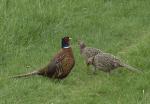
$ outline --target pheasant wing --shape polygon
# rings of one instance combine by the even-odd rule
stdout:
[[[46,70],[41,70],[39,71],[39,75],[44,75],[50,77],[57,77],[62,69],[61,65],[61,61],[65,58],[65,54],[63,54],[58,57],[56,57],[52,60],[51,61],[45,68],[42,68]]]
[[[120,62],[120,60],[114,56],[110,54],[106,53],[102,53],[104,54],[98,54],[97,59],[95,59],[99,61],[96,63],[99,63],[101,67],[102,67],[107,70],[111,70],[117,67],[118,67],[118,66]]]

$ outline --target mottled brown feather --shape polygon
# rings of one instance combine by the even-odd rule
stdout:
[[[101,70],[105,72],[109,72],[117,68],[121,67],[125,67],[130,70],[132,71],[141,73],[141,71],[133,67],[123,63],[122,61],[121,63],[121,60],[117,58],[118,57],[112,55],[108,53],[102,53],[95,55],[95,56],[88,59],[88,63],[94,66],[96,70],[97,69]]]
[[[78,42],[80,49],[80,53],[83,57],[87,64],[88,65],[87,61],[89,58],[94,56],[98,54],[99,53],[104,53],[99,49],[91,47],[87,47],[83,41],[78,40]]]

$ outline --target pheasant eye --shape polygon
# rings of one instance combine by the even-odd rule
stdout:
[[[64,40],[64,42],[68,42],[69,41],[69,37],[65,37]]]

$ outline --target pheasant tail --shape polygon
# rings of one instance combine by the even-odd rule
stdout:
[[[121,65],[124,67],[125,67],[129,70],[135,72],[142,73],[144,72],[131,66],[126,64]]]
[[[9,77],[11,78],[17,78],[26,77],[34,75],[37,75],[38,73],[38,71],[34,71],[26,74],[24,74],[13,76]]]

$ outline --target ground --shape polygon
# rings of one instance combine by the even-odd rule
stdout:
[[[0,104],[149,104],[150,102],[150,70],[149,72],[150,64],[150,11],[149,0],[0,0]],[[53,80],[43,77],[36,76],[27,78],[13,79],[9,78],[9,76],[32,71],[40,68],[47,64],[51,58],[55,55],[60,48],[61,38],[66,35],[72,37],[72,42],[71,42],[76,61],[75,66],[67,78],[61,81]],[[78,39],[84,40],[88,46],[95,47],[107,52],[111,53],[122,59],[125,62],[144,71],[143,75],[131,72],[122,67],[115,70],[109,75],[106,73],[98,71],[96,75],[90,74],[89,73],[82,57],[79,52],[79,48],[77,44]]]

